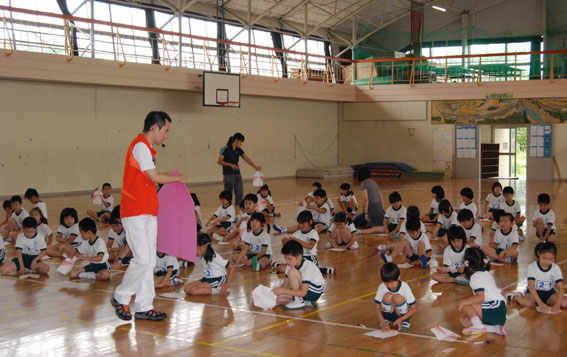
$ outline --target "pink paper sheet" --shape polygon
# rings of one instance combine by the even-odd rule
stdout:
[[[158,193],[159,204],[158,217],[158,251],[192,262],[196,262],[196,245],[197,239],[196,224],[194,203],[186,185],[178,182],[165,184]]]

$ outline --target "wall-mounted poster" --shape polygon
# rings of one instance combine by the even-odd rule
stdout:
[[[530,128],[529,155],[534,158],[551,158],[552,142],[551,143],[552,125],[531,125]]]
[[[567,123],[567,98],[555,98],[521,99],[518,98],[514,99],[490,99],[468,100],[454,100],[432,101],[431,112],[433,124],[544,124]]]
[[[476,158],[477,144],[477,135],[476,126],[472,125],[457,125],[456,128],[456,157],[460,159],[465,158],[469,158],[473,159]]]

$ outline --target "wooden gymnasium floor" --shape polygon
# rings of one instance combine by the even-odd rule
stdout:
[[[525,309],[513,304],[508,306],[507,337],[482,336],[453,343],[437,341],[429,330],[438,324],[459,333],[461,329],[456,304],[458,300],[471,295],[470,287],[434,283],[428,270],[416,269],[402,270],[401,278],[410,285],[417,299],[418,311],[408,332],[386,340],[363,336],[370,329],[379,328],[373,298],[380,282],[379,269],[382,263],[374,246],[388,242],[385,237],[366,235],[360,239],[360,250],[330,253],[319,244],[319,260],[322,265],[335,266],[338,272],[335,276],[326,277],[326,290],[319,302],[319,309],[285,311],[280,306],[271,311],[261,311],[250,303],[250,293],[259,284],[277,286],[282,277],[270,273],[269,269],[256,273],[243,268],[237,270],[228,296],[165,298],[158,295],[169,292],[182,292],[182,286],[157,291],[155,307],[171,315],[163,322],[138,322],[126,323],[116,318],[109,302],[115,287],[120,283],[123,271],[113,269],[110,283],[72,280],[55,272],[58,261],[48,260],[53,270],[48,278],[19,280],[14,276],[0,276],[0,355],[185,355],[380,355],[450,355],[471,356],[480,354],[497,356],[510,355],[558,355],[567,349],[565,312],[559,315],[540,315],[533,309]],[[458,191],[468,185],[475,191],[477,204],[485,198],[493,181],[447,180],[443,182],[423,180],[391,180],[380,183],[386,201],[390,191],[397,190],[402,194],[404,205],[416,204],[424,213],[431,202],[430,187],[435,184],[442,184],[450,201],[459,204]],[[559,249],[557,261],[564,273],[567,266],[566,230],[562,220],[567,214],[567,187],[561,183],[511,181],[523,210],[527,209],[529,222],[536,207],[537,194],[543,192],[551,193],[552,206],[558,217]],[[283,214],[276,222],[289,225],[294,222],[297,203],[309,189],[312,179],[290,179],[268,180],[278,209]],[[493,273],[500,288],[504,290],[519,290],[525,287],[527,265],[533,261],[534,232],[531,226],[527,231],[528,240],[521,244],[519,263],[512,266],[494,268]],[[52,230],[56,228],[60,209],[66,206],[76,207],[82,218],[91,206],[88,194],[46,197]],[[217,197],[221,184],[209,184],[189,188],[200,196],[205,220],[219,205]],[[322,180],[332,200],[337,198],[339,184],[344,181],[352,182],[359,198],[360,187],[351,179]],[[187,268],[181,275],[188,282],[202,277],[199,269]],[[276,258],[280,258],[280,235],[272,238]],[[228,245],[218,245],[214,248],[226,258],[229,254]],[[441,248],[437,240],[433,244],[435,257],[441,262]],[[14,256],[13,245],[7,245],[8,258]],[[100,235],[106,239],[109,228],[100,228]],[[245,182],[246,191],[252,191],[250,182]],[[488,339],[490,344],[473,344]],[[510,183],[502,180],[504,187]]]

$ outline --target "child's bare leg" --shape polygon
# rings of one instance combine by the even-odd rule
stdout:
[[[76,251],[72,246],[68,244],[63,244],[59,249],[59,251],[62,255],[65,254],[69,257],[71,258],[75,256],[76,252]]]
[[[525,216],[522,216],[515,218],[515,223],[519,226],[523,225],[524,222],[526,218]]]
[[[1,274],[5,275],[16,271],[17,269],[16,265],[13,261],[9,260],[8,262],[4,263],[4,264],[0,270]]]
[[[262,270],[268,267],[271,267],[270,261],[267,257],[263,257],[257,262],[259,263],[261,267],[260,270]]]
[[[197,281],[187,284],[184,288],[184,292],[188,295],[194,296],[201,295],[211,295],[212,293],[212,289],[211,285],[205,282]]]
[[[336,232],[336,241],[338,245],[343,244],[341,243],[347,244],[350,240],[352,236],[351,237],[351,233],[348,229],[344,228],[342,229],[337,229],[334,233]]]
[[[231,247],[234,251],[239,250],[239,246],[240,248],[241,241],[240,237],[236,237],[238,238],[234,239],[231,241],[230,242]]]
[[[369,234],[380,233],[384,233],[385,231],[385,227],[383,226],[374,226],[369,228],[363,229],[361,230],[362,234]]]
[[[95,280],[103,281],[105,280],[109,280],[110,278],[110,271],[106,270],[102,270],[95,274]]]
[[[348,208],[350,208],[350,212],[348,213],[356,213],[356,204],[352,198],[350,201],[349,199],[347,210],[348,212]]]
[[[461,322],[463,326],[463,327],[467,328],[472,326],[471,320],[475,317],[478,317],[481,321],[482,319],[482,313],[481,306],[480,304],[478,305],[465,305],[462,310],[463,312],[466,316],[466,318],[461,318]]]
[[[75,268],[71,270],[69,274],[70,278],[74,279],[78,278],[79,273],[84,272],[85,270],[85,269],[81,267],[82,268]]]
[[[557,299],[561,298],[561,308],[566,308],[567,306],[567,298],[564,296],[562,297],[556,293],[557,294],[554,294],[548,299],[547,304],[553,306],[557,301]]]
[[[524,307],[531,307],[535,305],[535,300],[529,293],[526,295],[521,295],[515,296],[514,301]]]
[[[437,272],[432,275],[432,278],[438,282],[443,283],[453,283],[455,282],[455,278],[452,277],[445,273],[444,273]]]
[[[63,255],[59,250],[56,244],[55,246],[51,246],[47,247],[46,252],[46,253],[49,257],[58,258],[62,258],[63,256]]]
[[[42,262],[36,262],[30,265],[31,269],[38,271],[36,272],[43,275],[47,275],[50,270],[50,266]]]
[[[102,214],[99,218],[101,220],[106,221],[110,221],[110,212],[106,212]]]
[[[411,250],[411,246],[407,240],[404,240],[397,243],[393,244],[393,250],[390,257],[394,258],[399,255],[403,253]]]
[[[327,240],[332,247],[335,248],[339,248],[339,247],[337,243],[337,231],[333,231],[330,235],[327,235]]]
[[[98,218],[97,213],[92,210],[88,210],[87,213],[87,215],[96,220],[98,220],[99,216]]]
[[[537,234],[540,238],[541,240],[544,236],[545,230],[545,226],[542,218],[537,218],[533,225],[536,229]]]
[[[494,248],[488,247],[481,247],[481,249],[485,254],[487,256],[493,259],[498,260],[500,259]]]
[[[161,288],[166,286],[167,279],[165,279],[165,276],[155,276],[154,279],[154,284],[155,288]]]
[[[235,230],[225,235],[225,241],[230,241],[238,237],[239,235],[239,231],[240,230],[236,229]]]

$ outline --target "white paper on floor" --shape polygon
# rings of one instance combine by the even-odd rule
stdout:
[[[21,275],[20,274],[19,279],[23,279],[32,278],[36,279],[40,277],[39,274],[23,274],[25,275]]]
[[[460,336],[457,334],[441,326],[437,326],[430,329],[438,340],[441,341],[453,342],[459,340]]]
[[[398,268],[403,269],[405,269],[414,267],[414,265],[407,263],[403,263],[401,264],[397,264]]]
[[[276,305],[276,295],[272,291],[272,289],[263,285],[259,285],[258,287],[253,290],[252,295],[254,305],[265,310],[274,308]]]
[[[560,311],[553,312],[552,310],[545,311],[539,306],[537,306],[536,309],[538,312],[548,314],[558,314],[562,312]]]
[[[342,252],[346,250],[347,249],[339,248],[330,248],[329,251],[338,252]]]
[[[388,332],[383,332],[383,331],[379,329],[380,330],[375,330],[364,334],[364,335],[377,338],[381,338],[383,339],[393,337],[397,335],[399,331],[395,330],[391,330]]]
[[[184,299],[186,295],[184,293],[178,292],[171,292],[167,293],[163,293],[158,295],[161,297],[173,299]]]

